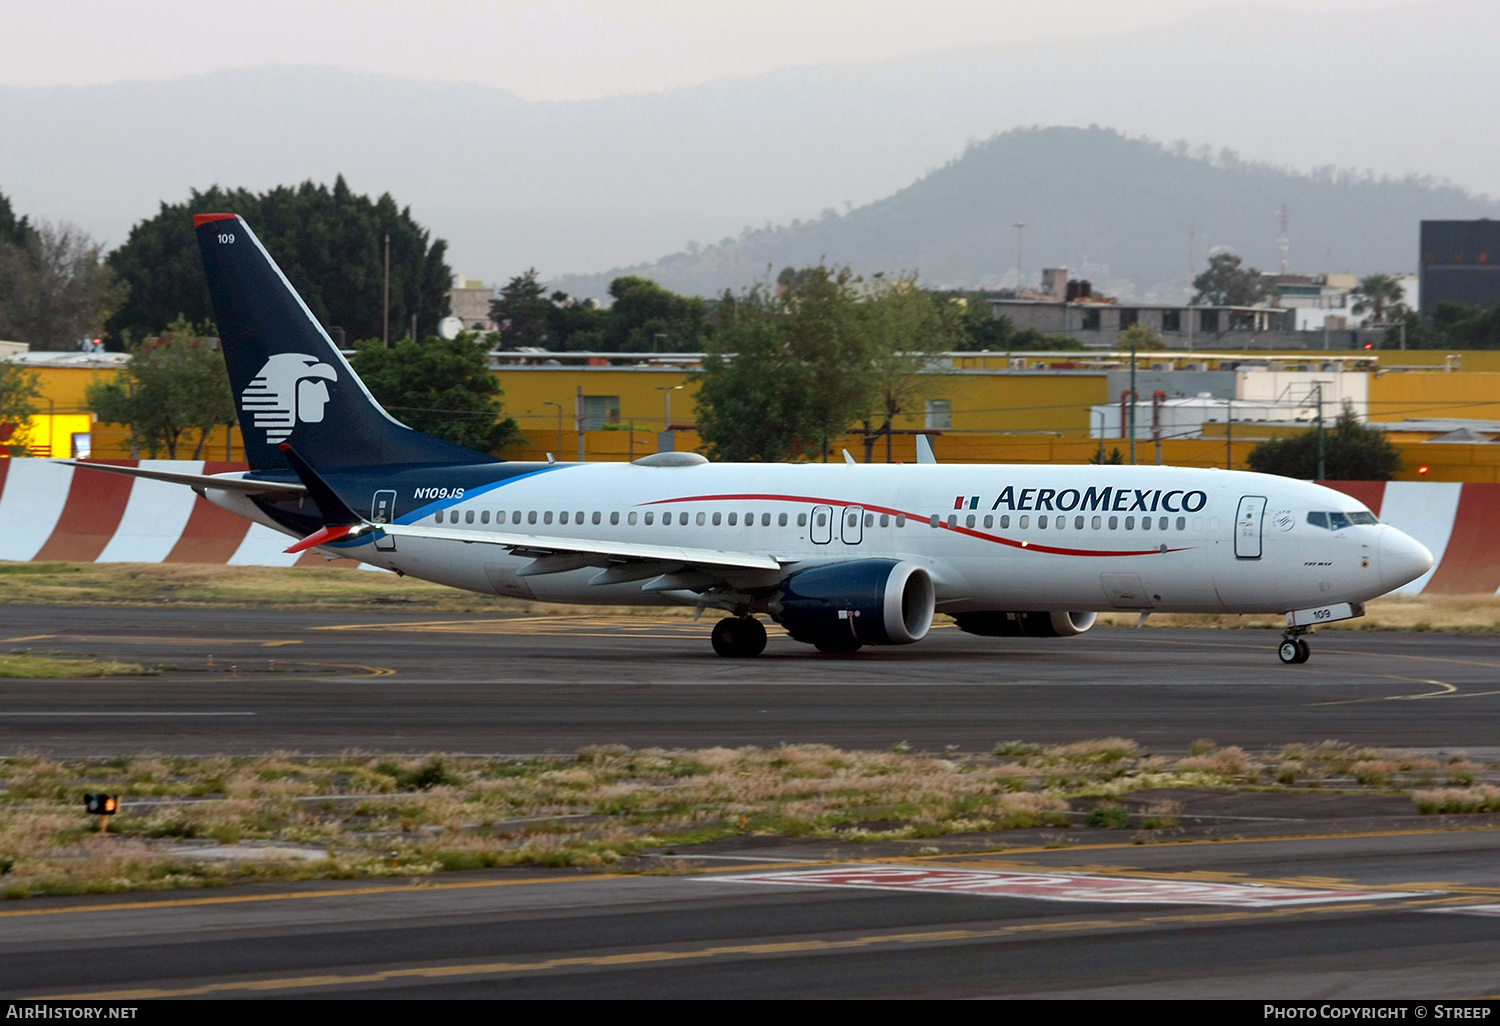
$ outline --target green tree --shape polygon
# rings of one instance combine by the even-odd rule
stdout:
[[[524,440],[514,419],[502,416],[501,387],[489,368],[488,349],[474,333],[463,333],[451,341],[434,337],[419,345],[407,337],[388,349],[376,338],[357,343],[352,365],[378,401],[396,418],[415,429],[484,453]]]
[[[109,256],[110,265],[129,288],[127,298],[105,326],[114,344],[122,346],[126,336],[138,338],[156,334],[181,314],[197,324],[211,324],[212,312],[191,217],[196,213],[225,212],[241,214],[324,327],[342,327],[350,339],[383,335],[385,237],[389,234],[391,275],[389,321],[393,339],[409,332],[412,316],[416,314],[418,337],[434,333],[438,322],[448,314],[452,273],[445,260],[446,241],[431,237],[388,193],[375,200],[353,193],[340,175],[331,188],[306,182],[296,188],[281,186],[259,195],[243,189],[194,191],[184,203],[162,204],[158,215],[135,226],[124,244]]]
[[[102,259],[99,246],[82,231],[70,225],[43,224],[33,229],[22,220],[17,231],[25,242],[0,246],[0,336],[29,343],[34,350],[77,350],[82,339],[96,337],[115,305],[122,299],[124,289]]]
[[[1196,291],[1193,303],[1221,306],[1253,306],[1268,296],[1271,291],[1259,271],[1254,268],[1243,268],[1241,257],[1231,252],[1222,252],[1210,256],[1207,269],[1194,279],[1193,286]]]
[[[8,362],[0,361],[0,447],[14,455],[23,455],[25,451],[28,421],[38,412],[35,400],[41,396],[41,380],[37,373]]]
[[[1140,324],[1134,324],[1127,328],[1118,335],[1115,345],[1115,349],[1124,350],[1134,347],[1136,351],[1159,351],[1167,349],[1165,343],[1159,334],[1149,326]]]
[[[1360,280],[1357,292],[1358,298],[1352,308],[1352,313],[1358,316],[1370,311],[1375,322],[1385,322],[1387,310],[1396,306],[1403,299],[1404,291],[1399,282],[1392,276],[1385,274],[1372,274]]]
[[[707,325],[707,306],[701,298],[678,295],[645,278],[626,276],[613,280],[609,289],[613,302],[608,311],[608,346],[613,351],[655,352],[695,352],[703,349]]]
[[[1400,452],[1379,429],[1360,423],[1350,405],[1346,404],[1335,425],[1324,433],[1326,477],[1330,480],[1391,480],[1401,467]],[[1295,437],[1269,440],[1254,447],[1247,457],[1248,466],[1253,471],[1307,480],[1317,478],[1317,431],[1310,430]]]
[[[209,432],[216,426],[233,424],[236,412],[222,355],[190,322],[178,317],[162,335],[132,347],[130,361],[113,379],[95,381],[85,389],[85,406],[102,421],[130,426],[133,446],[154,458],[164,453],[170,459],[177,459],[183,434],[194,429],[199,435],[191,459],[201,459]]]
[[[26,216],[17,217],[8,198],[0,192],[0,250],[7,246],[27,246],[34,231]]]
[[[894,423],[897,417],[915,412],[924,403],[928,383],[922,371],[940,354],[952,350],[962,331],[959,317],[952,305],[940,303],[932,294],[917,288],[915,277],[903,276],[891,281],[878,277],[869,286],[865,300],[857,307],[863,326],[863,348],[869,371],[869,386],[862,415],[865,431],[865,462],[870,463],[878,436],[885,437],[886,461],[891,463]]]
[[[501,344],[509,348],[530,347],[547,348],[549,344],[548,331],[548,320],[553,304],[548,298],[534,267],[521,274],[511,278],[491,305],[491,319],[499,324]]]
[[[818,383],[813,369],[794,349],[784,321],[774,316],[772,305],[758,289],[738,298],[726,295],[718,310],[719,324],[698,377],[700,387],[696,398],[698,430],[711,459],[739,462],[781,462],[807,455],[816,443],[819,428],[813,416],[813,395]]]

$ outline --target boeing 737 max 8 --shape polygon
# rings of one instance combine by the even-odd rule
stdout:
[[[661,453],[628,463],[509,463],[414,431],[390,417],[373,398],[245,222],[233,214],[194,217],[251,471],[209,476],[92,466],[189,485],[214,504],[299,539],[288,551],[312,549],[474,592],[574,603],[682,605],[727,612],[713,630],[713,648],[723,656],[757,656],[767,643],[761,614],[825,653],[921,641],[940,610],[966,632],[989,636],[1072,636],[1090,629],[1099,610],[1288,614],[1279,657],[1290,664],[1307,660],[1306,633],[1318,624],[1363,615],[1363,602],[1414,580],[1431,567],[1429,551],[1340,492],[1302,481],[1242,472],[1141,466],[716,464],[690,453]]]

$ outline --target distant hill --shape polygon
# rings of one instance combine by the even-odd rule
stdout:
[[[574,102],[533,102],[484,86],[416,82],[316,68],[263,67],[176,79],[69,87],[0,87],[0,188],[23,214],[75,222],[111,246],[123,242],[132,224],[212,184],[260,191],[309,179],[330,185],[340,172],[359,194],[390,193],[449,246],[450,264],[469,277],[499,282],[534,265],[545,276],[600,271],[757,228],[854,208],[883,209],[876,201],[929,176],[974,141],[1027,125],[1106,125],[1136,137],[1204,143],[1303,168],[1333,165],[1438,175],[1473,190],[1500,195],[1500,135],[1487,130],[1495,39],[1500,37],[1500,5],[1490,0],[1413,0],[1326,10],[1269,2],[1212,5],[1172,22],[1103,35],[977,46],[858,66],[803,67],[669,91]],[[1318,234],[1315,206],[1277,193],[1236,196],[1252,231],[1204,215],[1205,241],[1235,244],[1261,265],[1273,262],[1274,212],[1285,198],[1292,210],[1293,260],[1299,267],[1320,268],[1330,243],[1336,267],[1364,258],[1360,250]],[[1026,262],[1095,260],[1128,277],[1115,250],[1060,232],[1062,206],[1026,210],[1029,184],[1013,175],[994,203],[1015,199],[1022,208],[1001,218],[1029,221]],[[1148,284],[1186,275],[1188,225],[1180,218],[1134,250],[1158,249],[1162,270],[1140,279]],[[947,273],[929,250],[892,248],[911,230],[891,221],[886,253],[940,278]],[[973,271],[982,281],[1014,265],[1014,243],[1001,236]],[[1132,204],[1139,184],[1123,166],[1117,182]],[[1108,169],[1076,167],[1063,155],[1067,174]],[[990,215],[981,202],[972,211],[977,224]],[[929,177],[918,190],[957,178]]]
[[[1279,269],[1280,208],[1289,210],[1290,270],[1303,272],[1350,271],[1359,274],[1416,270],[1419,220],[1500,217],[1500,203],[1416,178],[1397,180],[1328,171],[1305,175],[1242,160],[1231,154],[1194,154],[1105,130],[1054,127],[1011,131],[971,147],[961,157],[886,198],[841,214],[830,210],[819,220],[751,231],[695,252],[680,252],[654,262],[592,275],[563,276],[555,283],[575,296],[603,296],[611,278],[626,273],[648,277],[675,291],[704,295],[747,286],[788,265],[802,266],[823,260],[865,273],[915,271],[930,286],[993,287],[1016,284],[1017,222],[1024,222],[1022,246],[1026,282],[1035,286],[1042,266],[1064,266],[1107,291],[1144,301],[1178,301],[1187,293],[1190,243],[1196,234],[1197,272],[1215,247],[1228,247],[1262,270]]]

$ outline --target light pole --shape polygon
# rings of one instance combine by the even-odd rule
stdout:
[[[1091,414],[1091,426],[1092,424],[1092,415],[1098,415],[1099,419],[1099,427],[1098,464],[1103,465],[1105,458],[1105,449],[1104,442],[1106,427],[1106,413],[1102,410],[1097,410],[1092,407],[1085,408],[1085,409]]]
[[[1135,333],[1131,333],[1130,368],[1130,389],[1131,403],[1129,411],[1130,451],[1130,465],[1136,465],[1136,416],[1138,401],[1138,395],[1136,387],[1137,355],[1137,346]]]
[[[671,430],[670,403],[670,396],[672,391],[684,388],[685,384],[676,384],[678,385],[661,386],[657,386],[657,390],[664,391],[665,409],[664,426],[663,430]]]
[[[557,408],[557,432],[556,453],[560,454],[561,450],[562,434],[563,409],[560,403],[552,401],[544,401],[544,405],[553,406]]]
[[[1323,412],[1323,385],[1321,381],[1315,384],[1317,391],[1317,480],[1321,481],[1326,479],[1325,438]]]
[[[1026,226],[1026,222],[1017,222],[1012,225],[1017,229],[1017,292],[1019,293],[1022,287],[1023,252],[1022,247],[1023,231]]]

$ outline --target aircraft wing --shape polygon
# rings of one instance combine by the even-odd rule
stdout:
[[[254,495],[269,496],[274,495],[293,496],[306,494],[307,489],[303,484],[255,480],[235,477],[194,474],[55,458],[52,462],[77,468],[107,472],[189,486],[201,492],[205,487]]]
[[[556,563],[557,571],[548,570],[545,562],[532,573],[553,572],[590,565],[602,565],[611,560],[682,564],[706,569],[779,570],[783,562],[769,555],[729,551],[520,533],[452,529],[411,525],[383,524],[373,528],[394,537],[408,537],[500,546],[520,554],[535,554],[540,561],[551,556],[595,556],[598,560],[575,561],[571,567]]]

